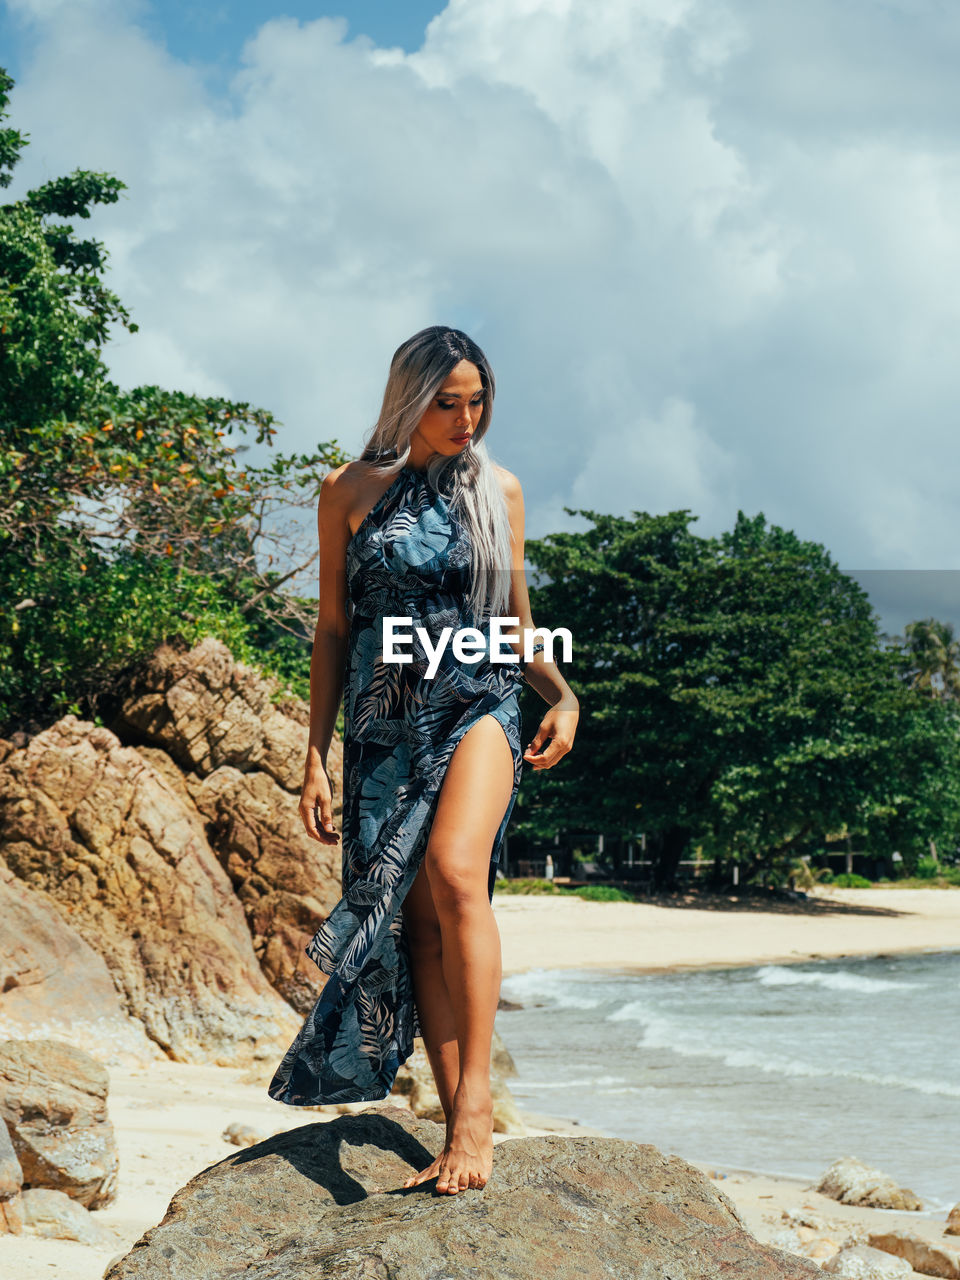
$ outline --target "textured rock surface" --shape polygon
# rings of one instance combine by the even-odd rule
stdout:
[[[19,1199],[19,1205],[21,1232],[49,1238],[78,1241],[101,1249],[116,1247],[117,1239],[113,1232],[93,1216],[88,1210],[61,1191],[50,1189],[31,1189],[23,1192]]]
[[[0,1120],[0,1202],[5,1202],[19,1194],[23,1181],[22,1170],[8,1130],[6,1124]]]
[[[401,1181],[430,1160],[442,1143],[443,1129],[395,1107],[383,1107],[323,1124],[303,1126],[229,1157],[201,1173],[175,1195],[161,1224],[147,1232],[127,1256],[107,1269],[104,1280],[227,1280],[255,1274],[263,1280],[310,1280],[321,1275],[347,1280],[388,1276],[393,1280],[482,1278],[556,1280],[716,1280],[801,1280],[821,1274],[816,1264],[761,1245],[746,1230],[734,1206],[704,1175],[676,1157],[665,1158],[655,1147],[611,1139],[540,1137],[511,1140],[496,1146],[492,1176],[485,1188],[450,1197],[437,1195],[430,1184],[404,1191]]]
[[[951,1235],[960,1236],[960,1202],[949,1211],[944,1234]]]
[[[927,1276],[939,1277],[945,1280],[960,1280],[960,1252],[953,1248],[933,1244],[913,1232],[893,1231],[871,1234],[867,1240],[870,1246],[907,1261],[913,1270]]]
[[[271,699],[279,687],[256,670],[234,660],[227,646],[210,636],[188,651],[165,645],[158,649],[131,689],[112,728],[127,741],[131,733],[140,735],[145,743],[163,747],[181,767],[203,776],[223,765],[232,765],[243,771],[260,770],[272,776],[286,791],[300,793],[306,752],[308,723],[300,703],[291,700],[278,707]],[[332,749],[329,760],[332,775],[339,775],[340,763]]]
[[[27,888],[42,892],[87,944],[103,956],[127,1013],[138,1018],[151,1038],[173,1059],[235,1065],[261,1052],[284,1051],[301,1022],[269,985],[259,967],[243,911],[229,878],[208,844],[202,817],[137,750],[122,746],[111,731],[68,716],[9,754],[0,766],[0,859]]]
[[[108,1072],[85,1050],[53,1040],[27,1042],[7,1041],[0,1043],[0,1121],[4,1122],[22,1171],[23,1188],[56,1188],[89,1209],[109,1204],[116,1196],[118,1159],[113,1127],[107,1115]]]
[[[95,1050],[99,1059],[127,1065],[152,1062],[164,1054],[146,1035],[140,1022],[127,1016],[104,958],[61,916],[56,902],[42,891],[29,889],[0,861],[0,1039],[56,1039]]]
[[[326,978],[306,956],[304,947],[340,897],[340,845],[324,846],[306,836],[298,811],[308,739],[309,705],[291,697],[274,704],[277,682],[235,660],[221,640],[206,638],[188,652],[168,645],[159,648],[135,684],[111,727],[124,740],[137,745],[143,758],[166,779],[185,805],[198,807],[206,826],[207,836],[244,909],[255,952],[268,981],[302,1016],[310,1011]],[[342,743],[334,736],[328,755],[328,771],[334,791],[334,823],[339,827]]]
[[[858,1245],[842,1249],[823,1264],[823,1271],[846,1280],[900,1280],[913,1274],[909,1265],[902,1260],[865,1245]]]
[[[255,952],[268,981],[288,1003],[304,1015],[312,1008],[326,979],[303,949],[340,897],[340,845],[324,846],[307,836],[298,812],[299,797],[289,795],[266,773],[243,773],[233,766],[223,766],[202,780],[186,779],[191,798],[206,821],[208,838],[244,909]]]
[[[888,1175],[867,1165],[852,1157],[846,1157],[834,1162],[824,1174],[817,1188],[820,1193],[843,1203],[864,1205],[871,1207],[911,1211],[922,1210],[923,1204],[913,1191],[901,1187]]]

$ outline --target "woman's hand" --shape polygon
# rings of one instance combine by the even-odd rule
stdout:
[[[339,833],[334,830],[332,812],[332,794],[330,780],[323,765],[315,764],[306,768],[299,810],[300,815],[307,833],[310,837],[327,845],[336,844],[339,840]]]
[[[572,747],[579,718],[579,704],[576,699],[562,698],[544,714],[537,732],[522,758],[536,770],[552,768]],[[541,751],[542,746],[549,738],[549,745]]]

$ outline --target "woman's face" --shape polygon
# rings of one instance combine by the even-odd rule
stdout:
[[[431,452],[453,457],[468,446],[479,422],[484,406],[484,392],[479,371],[472,362],[461,360],[450,373],[419,422],[412,435],[411,446],[417,437]]]

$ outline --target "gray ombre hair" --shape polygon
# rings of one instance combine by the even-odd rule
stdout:
[[[463,359],[476,365],[484,392],[483,408],[471,441],[460,453],[446,458],[437,454],[428,461],[425,474],[432,489],[443,494],[466,529],[470,541],[472,580],[467,606],[478,626],[492,616],[505,616],[509,605],[512,532],[505,500],[483,440],[490,424],[496,381],[483,350],[462,331],[442,326],[431,326],[413,335],[398,348],[392,359],[379,418],[359,458],[395,475],[408,462],[411,435],[450,373]]]

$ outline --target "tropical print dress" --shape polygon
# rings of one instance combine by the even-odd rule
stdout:
[[[423,472],[406,467],[398,473],[347,544],[346,595],[350,627],[345,670],[342,839],[342,897],[304,950],[328,978],[316,1003],[280,1063],[267,1089],[270,1097],[294,1106],[381,1099],[389,1095],[399,1066],[411,1055],[420,1027],[414,1002],[408,944],[401,907],[421,864],[444,775],[459,740],[483,715],[490,714],[502,725],[514,759],[514,786],[489,856],[488,895],[492,897],[504,835],[516,799],[522,768],[519,692],[523,682],[523,664],[490,661],[489,621],[478,627],[487,643],[478,661],[460,662],[453,653],[452,636],[460,627],[477,626],[465,603],[471,579],[468,533],[443,495],[434,490]],[[383,662],[382,618],[410,618],[414,639],[399,650],[413,657],[408,663]],[[434,676],[428,677],[429,654],[414,630],[423,627],[434,649],[445,627],[453,627]]]

